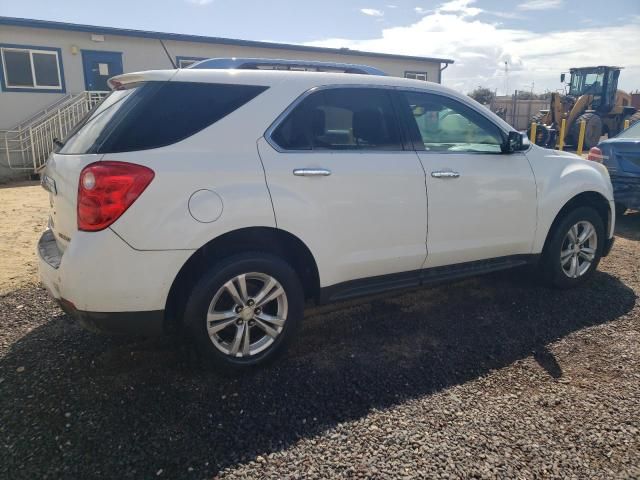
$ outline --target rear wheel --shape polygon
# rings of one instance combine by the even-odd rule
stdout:
[[[595,113],[589,112],[590,113],[585,113],[578,117],[573,123],[570,129],[570,134],[572,142],[577,148],[578,141],[579,139],[580,125],[582,121],[586,122],[583,150],[588,150],[598,144],[603,131],[603,126],[601,117]]]
[[[542,276],[547,283],[558,288],[569,288],[577,286],[590,278],[596,270],[601,257],[605,241],[604,224],[602,219],[596,210],[590,207],[579,207],[567,214],[562,218],[548,238],[543,253],[540,266]]]
[[[280,258],[263,253],[248,253],[232,257],[212,268],[196,285],[188,301],[185,314],[185,323],[198,349],[207,363],[226,370],[236,370],[264,363],[283,351],[289,343],[303,316],[304,295],[300,282],[294,270]]]

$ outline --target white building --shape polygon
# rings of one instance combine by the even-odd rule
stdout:
[[[338,49],[145,31],[6,17],[0,17],[0,180],[15,176],[15,172],[32,173],[32,166],[39,166],[47,149],[42,145],[63,134],[71,120],[66,120],[64,128],[61,124],[42,126],[43,122],[54,115],[74,117],[82,113],[99,95],[72,111],[71,103],[78,103],[84,91],[107,91],[106,80],[111,76],[125,72],[173,67],[163,47],[163,43],[173,61],[180,67],[185,67],[198,60],[217,57],[242,57],[325,61],[363,64],[378,68],[391,75],[441,82],[442,72],[454,60],[438,58],[408,56]],[[12,171],[6,167],[10,163],[13,167]]]

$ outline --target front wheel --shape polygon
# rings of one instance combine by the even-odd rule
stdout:
[[[227,370],[236,370],[264,363],[284,350],[295,332],[303,316],[304,298],[302,287],[294,270],[280,258],[263,253],[248,253],[231,257],[210,269],[196,285],[187,303],[185,314],[185,324],[204,359],[215,366]]]
[[[569,288],[580,285],[591,277],[596,270],[601,257],[605,241],[605,233],[603,221],[597,211],[590,207],[578,207],[563,217],[548,238],[543,253],[540,266],[542,276],[547,283],[558,288]]]
[[[570,141],[576,145],[576,148],[579,139],[580,125],[583,120],[585,123],[585,128],[583,149],[587,151],[598,144],[603,133],[603,126],[601,117],[597,114],[592,112],[588,112],[581,115],[574,121],[569,130]]]

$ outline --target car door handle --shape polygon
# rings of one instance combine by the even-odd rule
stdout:
[[[435,171],[431,173],[431,176],[435,178],[456,178],[460,177],[460,173],[453,171]]]
[[[327,169],[319,168],[300,168],[292,170],[295,176],[327,176],[331,175],[331,171]]]

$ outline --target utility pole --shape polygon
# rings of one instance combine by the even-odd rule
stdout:
[[[504,63],[505,79],[505,96],[508,96],[508,63],[505,59]]]

